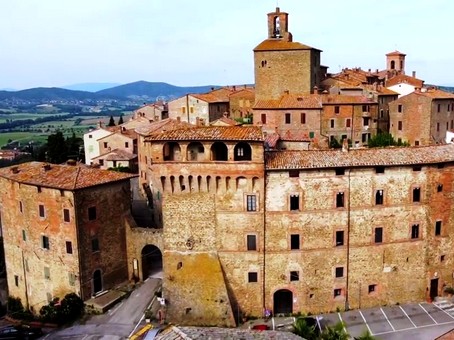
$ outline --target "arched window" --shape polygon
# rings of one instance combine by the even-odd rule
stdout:
[[[169,142],[164,145],[163,150],[163,157],[164,161],[180,161],[181,159],[181,149],[178,143],[174,142]]]
[[[222,142],[216,142],[212,144],[211,149],[211,160],[216,161],[227,161],[228,159],[228,150],[226,145]]]
[[[393,59],[390,64],[392,70],[396,69],[395,68],[395,62]]]
[[[234,160],[237,161],[250,161],[252,158],[252,150],[249,144],[244,142],[240,142],[235,146],[234,151]]]
[[[187,160],[190,161],[201,161],[205,159],[205,155],[204,154],[205,150],[203,145],[199,142],[192,142],[188,145],[187,150]]]

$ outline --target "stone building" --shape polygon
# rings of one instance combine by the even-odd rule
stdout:
[[[137,171],[137,154],[138,150],[137,145],[137,133],[133,130],[127,130],[121,126],[115,129],[117,130],[110,134],[100,138],[97,141],[99,145],[99,155],[92,158],[92,164],[97,164],[103,169],[107,169],[113,167],[124,166],[128,167],[133,171]]]
[[[276,314],[303,312],[319,313],[341,309],[418,301],[441,294],[443,286],[450,284],[454,258],[452,228],[454,215],[451,208],[452,182],[454,174],[454,145],[412,148],[363,149],[314,151],[265,151],[259,127],[203,127],[150,134],[140,145],[148,160],[141,170],[148,174],[140,182],[150,186],[159,225],[163,232],[164,294],[169,302],[169,318],[178,323],[231,325],[239,312],[260,316],[266,307]]]
[[[404,96],[389,104],[390,110],[390,132],[394,137],[415,146],[444,143],[447,132],[454,129],[454,94],[432,88],[430,89],[423,88]]]
[[[277,7],[275,11],[268,14],[268,38],[254,48],[254,64],[255,84],[256,88],[255,95],[256,100],[266,100],[271,99],[278,100],[285,90],[291,93],[312,93],[316,85],[317,87],[324,76],[327,67],[320,66],[320,59],[321,51],[298,42],[294,42],[292,35],[289,31],[288,13],[282,12]]]
[[[75,292],[85,300],[128,279],[128,269],[126,255],[126,242],[125,219],[130,215],[130,179],[133,175],[95,169],[74,165],[53,165],[35,162],[0,169],[0,190],[1,214],[9,295],[20,298],[25,306],[35,312],[55,297],[63,298],[66,293]]]
[[[229,100],[230,118],[238,119],[243,118],[243,123],[252,123],[247,119],[252,116],[255,99],[255,88],[246,87],[237,90],[234,87],[234,91],[229,96]]]
[[[168,118],[168,110],[167,103],[162,101],[156,101],[156,102],[149,104],[147,104],[141,107],[134,111],[133,116],[134,120],[140,117],[145,118],[152,121],[156,121]]]

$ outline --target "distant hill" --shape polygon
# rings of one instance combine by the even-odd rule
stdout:
[[[61,87],[64,89],[79,91],[82,91],[95,92],[114,87],[121,85],[122,84],[116,83],[81,83],[79,84],[75,84],[64,86]]]
[[[449,92],[454,93],[454,87],[450,86],[438,86],[439,89]]]
[[[39,101],[43,102],[52,101],[62,101],[60,100],[72,101],[95,100],[93,101],[104,99],[124,99],[115,96],[107,97],[101,94],[94,93],[85,91],[75,91],[59,88],[35,88],[18,91],[11,92],[7,91],[0,91],[0,100],[10,100]]]
[[[213,87],[217,88],[218,86],[209,85],[205,86],[187,87],[181,87],[162,82],[156,82],[138,81],[136,82],[130,83],[99,91],[95,93],[110,96],[133,97],[146,97],[154,100],[158,97],[164,97],[163,99],[170,99],[179,97],[189,93],[202,93],[209,92]]]

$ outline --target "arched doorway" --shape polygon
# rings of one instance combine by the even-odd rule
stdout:
[[[159,248],[153,245],[146,245],[142,250],[141,254],[142,262],[142,274],[143,280],[147,279],[149,276],[158,275],[162,272],[162,254]]]
[[[293,313],[293,294],[290,290],[284,289],[282,289],[275,292],[273,297],[274,307],[273,309],[274,315],[279,314],[289,314]]]
[[[102,274],[100,269],[97,269],[93,274],[93,295],[95,295],[99,293],[103,290],[102,279]]]

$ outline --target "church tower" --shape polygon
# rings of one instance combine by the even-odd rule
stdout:
[[[406,54],[403,53],[396,50],[396,51],[386,54],[386,65],[387,63],[386,69],[390,72],[392,72],[396,74],[405,74],[405,58]]]
[[[315,86],[318,86],[322,78],[322,74],[320,66],[320,50],[311,47],[297,42],[293,42],[292,34],[289,31],[288,13],[280,11],[279,6],[275,11],[268,14],[268,37],[254,49],[254,63],[256,94],[256,100],[262,100],[277,99],[286,91],[293,93],[312,93]]]

